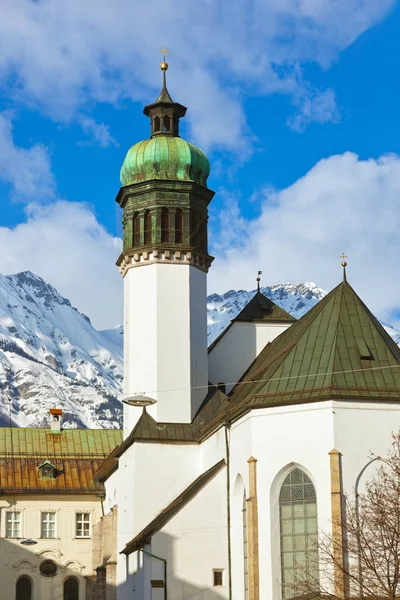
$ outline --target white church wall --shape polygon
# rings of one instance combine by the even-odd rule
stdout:
[[[199,448],[200,472],[203,473],[212,467],[221,460],[226,458],[225,429],[222,427],[215,432],[212,436],[203,441]]]
[[[320,526],[329,523],[331,513],[329,452],[334,446],[332,405],[328,402],[316,404],[254,411],[233,425],[231,431],[231,473],[241,475],[248,491],[248,458],[253,455],[257,460],[260,578],[260,598],[272,597],[277,600],[280,598],[280,540],[278,502],[280,486],[287,474],[294,465],[299,465],[311,478],[315,485],[318,505],[318,521]],[[243,553],[236,552],[233,570],[243,569]],[[240,600],[245,596],[242,588],[233,590],[234,599]],[[232,514],[232,528],[243,518],[240,510],[240,514]]]
[[[147,395],[157,400],[157,404],[149,408],[149,413],[159,421],[178,422],[190,422],[205,395],[208,381],[206,299],[206,273],[188,265],[154,263],[129,269],[124,278],[125,326],[125,346],[124,393],[130,395],[138,393]],[[124,435],[128,435],[141,413],[124,408]]]
[[[153,537],[150,550],[156,555],[167,558],[168,586],[168,597],[175,598],[198,598],[204,600],[215,600],[228,598],[228,568],[227,531],[226,470],[222,469],[160,532]],[[213,586],[213,569],[223,569],[223,586]],[[156,561],[152,560],[152,568],[159,569]]]
[[[226,392],[229,393],[233,386],[240,378],[267,344],[273,340],[290,326],[290,324],[274,323],[256,323],[234,322],[227,331],[209,353],[208,358],[209,379],[211,383],[216,384],[223,381],[226,385]]]
[[[354,497],[354,489],[358,478],[371,459],[371,453],[382,456],[386,455],[390,447],[392,439],[392,434],[400,431],[400,404],[382,402],[382,400],[376,400],[368,403],[334,402],[335,447],[342,455],[343,479],[344,490],[350,497]],[[365,483],[373,474],[379,463],[374,463],[360,476],[359,491],[363,491]]]

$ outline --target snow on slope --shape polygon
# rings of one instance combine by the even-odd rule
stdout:
[[[122,329],[101,332],[94,329],[88,317],[78,311],[50,285],[29,271],[14,275],[0,277],[0,387],[3,391],[0,406],[0,412],[4,418],[9,418],[9,399],[11,398],[11,420],[19,426],[42,426],[48,424],[48,409],[56,406],[64,409],[63,426],[96,427],[114,428],[120,426],[121,417],[120,402],[118,398],[122,381]]]
[[[9,423],[9,398],[11,398],[11,420],[17,426],[47,426],[49,407],[63,407],[63,427],[115,428],[121,426],[121,411],[120,395],[122,387],[123,360],[122,353],[122,326],[103,331],[95,330],[88,317],[78,311],[50,285],[29,271],[13,275],[0,277],[0,426]],[[326,292],[313,283],[290,284],[286,283],[261,288],[262,292],[298,319],[325,296]],[[209,343],[213,341],[217,336],[253,297],[255,291],[231,290],[222,295],[212,294],[207,299]],[[400,332],[385,324],[385,329],[400,344]]]
[[[326,292],[313,283],[302,283],[296,284],[285,283],[260,288],[262,293],[298,319],[302,316],[320,300],[326,295]],[[256,292],[256,290],[249,291],[241,290],[231,290],[222,295],[214,294],[210,295],[207,300],[208,318],[208,339],[209,345],[229,323],[244,307],[249,302]]]

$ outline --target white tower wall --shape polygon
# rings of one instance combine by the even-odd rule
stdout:
[[[124,391],[125,395],[143,394],[155,399],[158,403],[148,408],[148,412],[159,422],[190,422],[206,394],[208,381],[207,350],[206,277],[204,271],[188,264],[171,264],[153,262],[127,269],[124,279]],[[142,409],[129,406],[124,406],[124,436],[128,435],[140,416]]]

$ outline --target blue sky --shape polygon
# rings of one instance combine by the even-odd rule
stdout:
[[[387,0],[237,0],[234,5],[226,0],[189,0],[183,5],[173,0],[66,1],[2,0],[4,18],[0,26],[0,191],[2,202],[0,237],[0,273],[30,269],[47,279],[102,328],[120,322],[122,282],[114,263],[119,251],[120,215],[114,200],[119,188],[119,170],[129,146],[149,135],[149,126],[141,108],[158,95],[161,82],[159,47],[170,47],[168,85],[172,97],[189,108],[180,134],[205,149],[213,166],[209,186],[217,192],[210,213],[211,252],[217,256],[209,276],[209,291],[223,292],[230,288],[253,288],[257,269],[262,269],[266,285],[286,281],[313,281],[328,290],[340,280],[339,256],[344,249],[349,256],[349,278],[368,305],[385,321],[399,322],[400,290],[398,263],[400,248],[400,78],[400,4]]]

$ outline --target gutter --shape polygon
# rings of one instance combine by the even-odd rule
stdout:
[[[149,552],[142,548],[138,551],[140,551],[144,554],[152,558],[162,561],[164,564],[164,600],[167,600],[167,560],[163,558]]]

